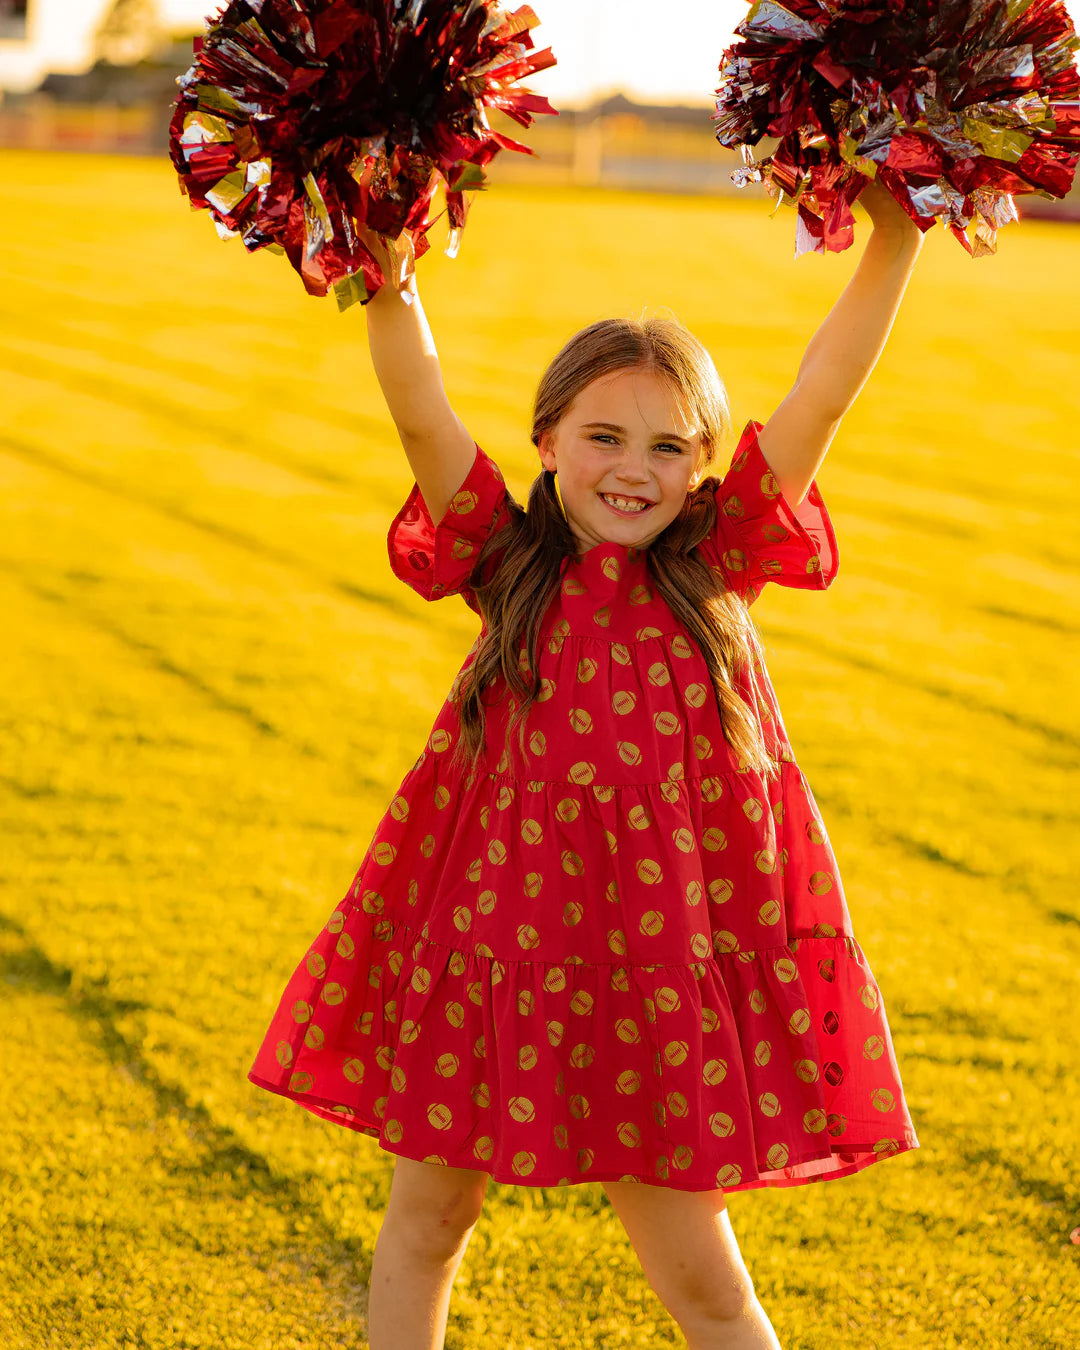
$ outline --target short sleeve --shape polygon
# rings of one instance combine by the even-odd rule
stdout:
[[[477,445],[474,463],[441,521],[436,525],[415,482],[407,500],[392,522],[388,534],[389,559],[394,574],[430,602],[459,592],[475,610],[476,606],[468,581],[484,542],[509,519],[507,487],[495,462]]]
[[[838,572],[838,551],[833,527],[815,479],[797,508],[784,497],[757,440],[763,424],[750,419],[744,428],[730,465],[716,491],[717,521],[709,537],[699,545],[699,551],[711,567],[720,569],[729,588],[751,603],[770,580],[787,587],[826,590]]]

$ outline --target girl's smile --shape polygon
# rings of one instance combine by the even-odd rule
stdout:
[[[584,551],[598,543],[617,542],[642,549],[655,539],[677,515],[692,484],[702,448],[700,430],[692,421],[669,383],[650,369],[636,366],[596,379],[579,394],[554,429],[541,435],[539,448],[542,465],[558,474],[559,491],[568,524]]]
[[[641,498],[629,498],[619,495],[601,494],[604,501],[621,515],[632,514],[639,514],[651,507],[653,503]]]

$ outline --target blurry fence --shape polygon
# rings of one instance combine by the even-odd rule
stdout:
[[[43,97],[31,97],[0,104],[0,148],[158,154],[168,150],[169,109],[148,105],[123,106],[113,103],[72,104]]]
[[[743,162],[738,154],[715,143],[709,109],[661,109],[604,111],[600,109],[565,112],[557,118],[540,118],[523,137],[536,154],[529,156],[508,152],[500,154],[489,169],[492,180],[543,185],[633,189],[730,195],[739,194],[729,175]],[[39,95],[0,103],[0,148],[163,154],[167,153],[170,107],[166,104],[70,103]],[[1033,194],[1016,198],[1017,209],[1022,216],[1051,217],[1080,223],[1080,175],[1064,201],[1051,201]],[[517,137],[521,130],[508,120],[502,129]],[[752,185],[743,192],[761,191]]]

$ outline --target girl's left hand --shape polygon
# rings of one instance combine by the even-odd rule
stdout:
[[[918,226],[883,184],[875,180],[870,182],[862,189],[857,200],[863,204],[876,228],[898,232],[907,232],[921,237],[922,233]]]

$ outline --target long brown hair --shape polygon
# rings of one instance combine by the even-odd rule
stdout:
[[[484,742],[485,714],[482,691],[502,676],[512,699],[508,733],[517,728],[519,746],[525,751],[525,719],[540,690],[538,670],[538,640],[542,618],[558,591],[564,559],[577,555],[578,543],[564,515],[551,471],[543,470],[532,483],[526,509],[510,498],[508,523],[485,543],[470,578],[486,630],[477,641],[474,660],[462,671],[451,694],[459,710],[461,733],[454,755],[474,769]],[[647,548],[647,565],[658,592],[704,655],[719,707],[724,734],[743,767],[771,776],[779,772],[766,749],[757,715],[736,689],[736,675],[742,671],[753,684],[761,659],[760,640],[743,600],[729,590],[695,550],[715,525],[717,476],[707,476],[688,495],[678,515]],[[664,319],[608,319],[592,324],[571,338],[550,364],[539,384],[534,402],[532,440],[537,446],[543,433],[555,427],[578,396],[592,381],[625,369],[647,369],[666,379],[685,410],[702,429],[698,472],[710,466],[732,423],[726,392],[710,356],[701,343],[678,322]]]

